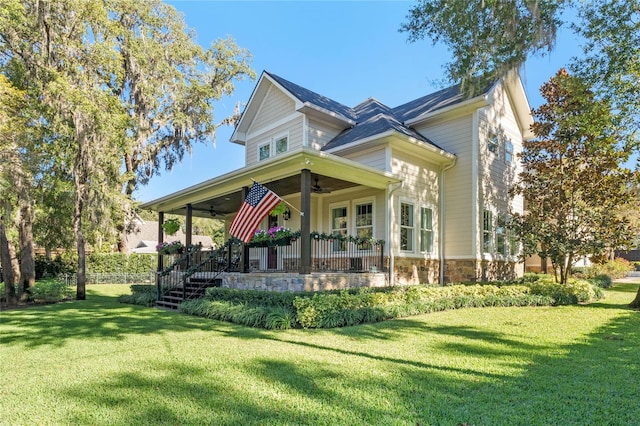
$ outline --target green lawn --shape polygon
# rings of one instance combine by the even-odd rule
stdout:
[[[640,418],[640,314],[625,308],[637,292],[637,284],[625,284],[606,290],[606,298],[590,305],[534,308],[483,308],[443,312],[345,329],[269,331],[250,328],[149,308],[117,303],[116,296],[129,290],[127,286],[88,286],[88,300],[2,312],[0,316],[0,425],[147,425],[151,424],[188,425],[313,424],[442,425],[637,425]]]

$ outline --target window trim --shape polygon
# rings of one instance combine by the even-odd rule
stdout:
[[[504,154],[504,160],[506,164],[511,164],[513,163],[514,155],[514,146],[511,140],[507,140],[505,141]]]
[[[494,241],[493,233],[494,229],[493,218],[493,212],[487,208],[483,209],[482,222],[482,254],[493,254],[494,245]]]
[[[274,156],[280,155],[285,153],[289,151],[289,134],[287,133],[273,138],[273,148]],[[277,143],[284,139],[286,142],[286,147],[284,151],[280,152],[278,152],[277,147]]]
[[[499,149],[499,138],[497,133],[492,131],[490,131],[487,135],[486,146],[487,152],[489,152],[495,155],[498,155]]]
[[[257,158],[258,162],[264,161],[267,160],[272,157],[271,154],[271,143],[272,142],[269,141],[262,143],[257,146]],[[268,156],[264,158],[261,158],[261,148],[262,148],[267,146],[268,150]]]
[[[349,235],[350,214],[349,205],[348,201],[346,202],[341,202],[333,203],[329,205],[329,214],[330,230],[330,234],[332,234],[336,231],[344,229],[346,235]],[[334,222],[333,211],[340,208],[344,208],[346,210],[345,214],[346,228],[334,228]],[[334,252],[342,252],[346,251],[346,243],[341,241],[335,240],[330,249]],[[338,244],[343,247],[337,250]]]
[[[434,234],[435,236],[434,227],[434,213],[435,209],[429,205],[421,205],[419,208],[419,222],[418,226],[419,238],[419,242],[418,246],[420,253],[429,254],[434,254]],[[422,214],[424,209],[426,209],[430,211],[431,224],[429,229],[423,227],[422,218],[423,218]],[[423,236],[423,232],[429,232],[430,236],[429,247],[430,248],[428,251],[422,249]]]
[[[416,224],[415,215],[416,203],[413,201],[400,199],[398,213],[399,211],[398,223],[399,231],[398,236],[399,238],[398,243],[398,247],[399,251],[407,253],[415,253],[416,247],[415,241],[416,237]],[[410,206],[410,208],[412,223],[411,225],[402,225],[402,208],[403,204]],[[404,229],[411,230],[411,240],[410,238],[411,247],[408,249],[402,249],[402,230]],[[409,242],[409,238],[407,241]]]

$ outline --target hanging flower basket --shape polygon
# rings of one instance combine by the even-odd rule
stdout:
[[[157,253],[163,255],[180,254],[184,253],[184,245],[179,241],[175,241],[170,243],[164,242],[157,245],[156,247]]]

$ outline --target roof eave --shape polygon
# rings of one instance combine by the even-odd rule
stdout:
[[[415,125],[433,118],[442,115],[455,111],[460,111],[468,109],[471,110],[479,108],[488,105],[487,95],[486,93],[479,96],[446,107],[422,114],[412,119],[405,121],[404,125],[412,127]]]

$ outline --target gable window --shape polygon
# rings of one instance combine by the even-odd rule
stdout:
[[[407,203],[401,203],[400,208],[400,250],[407,251],[413,251],[414,237],[414,205]]]
[[[493,217],[492,212],[488,210],[483,210],[483,233],[482,237],[483,251],[485,253],[491,253],[493,248],[492,233],[492,227]]]
[[[507,255],[506,238],[506,216],[503,214],[499,214],[497,219],[496,230],[496,243],[497,253],[503,255]]]
[[[498,138],[496,134],[492,132],[488,134],[487,143],[487,150],[495,154],[498,150]]]
[[[347,234],[347,225],[348,221],[347,212],[347,207],[343,206],[338,207],[331,208],[331,227],[332,225],[331,233],[346,236]],[[346,241],[334,240],[333,245],[333,251],[346,251]]]
[[[269,158],[270,156],[270,143],[265,143],[265,144],[258,146],[258,161],[262,161]]]
[[[373,204],[369,201],[368,203],[355,204],[355,227],[356,237],[365,239],[369,239],[373,238]],[[368,249],[372,246],[369,243],[359,244],[359,249]]]
[[[420,252],[430,253],[432,252],[433,240],[433,216],[431,208],[421,207],[420,224]]]
[[[275,153],[276,155],[281,154],[287,151],[288,149],[288,138],[289,137],[286,136],[276,139],[274,144],[275,146]]]
[[[505,155],[504,160],[505,158],[505,163],[510,164],[512,163],[513,159],[514,149],[513,145],[511,141],[506,141],[505,144]]]

